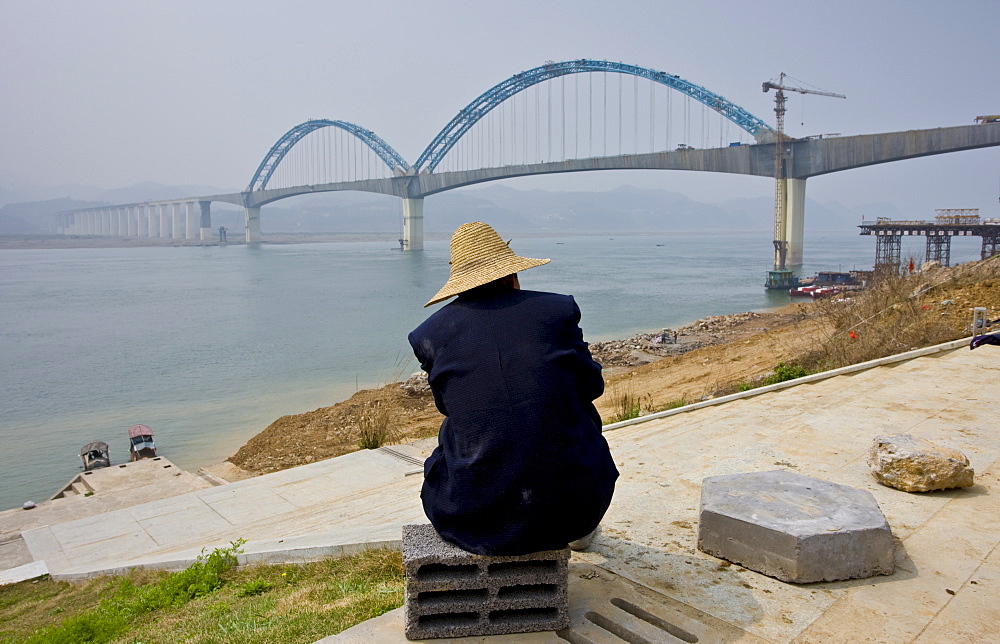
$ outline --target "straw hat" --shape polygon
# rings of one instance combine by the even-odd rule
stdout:
[[[551,259],[539,259],[520,257],[515,254],[492,227],[482,222],[465,223],[457,229],[451,238],[450,247],[451,251],[450,274],[446,283],[425,306],[429,306],[476,287],[517,272],[548,263]]]

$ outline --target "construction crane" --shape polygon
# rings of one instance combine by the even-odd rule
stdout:
[[[762,84],[763,92],[767,93],[771,89],[776,90],[775,103],[776,128],[775,133],[775,206],[774,241],[775,257],[774,264],[776,270],[784,271],[787,251],[786,228],[787,209],[785,196],[786,162],[786,151],[784,143],[787,138],[784,133],[784,118],[786,111],[786,100],[785,91],[841,98],[846,98],[845,95],[824,91],[786,85],[785,80],[786,75],[783,71],[779,76],[778,82],[768,81]]]

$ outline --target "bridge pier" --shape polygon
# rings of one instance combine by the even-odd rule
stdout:
[[[199,204],[201,212],[200,221],[200,239],[203,241],[210,240],[212,232],[210,201],[200,201]]]
[[[181,228],[182,222],[180,207],[181,203],[173,203],[169,205],[171,210],[172,227],[170,237],[173,239],[179,239],[183,237]]]
[[[806,179],[784,179],[786,183],[784,193],[786,197],[786,222],[785,241],[787,241],[787,248],[786,263],[790,266],[801,266],[803,261],[804,223],[805,199]]]
[[[162,203],[160,205],[160,237],[165,239],[170,237],[170,204]]]
[[[149,236],[149,226],[151,219],[151,213],[155,206],[150,206],[146,207],[140,206],[137,210],[137,237],[145,237]]]
[[[402,198],[403,218],[403,231],[402,250],[411,251],[424,250],[423,204],[424,198]]]
[[[194,202],[185,202],[184,206],[185,208],[185,217],[186,221],[185,230],[185,239],[194,239],[197,237],[196,232],[196,224],[194,210]]]
[[[245,207],[245,239],[247,243],[258,243],[261,241],[260,224],[260,206],[256,207]]]

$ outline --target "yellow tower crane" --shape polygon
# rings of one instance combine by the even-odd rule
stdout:
[[[772,89],[776,90],[775,101],[776,128],[775,133],[775,202],[774,247],[775,252],[774,265],[775,271],[784,271],[788,244],[786,191],[787,173],[786,163],[788,154],[784,142],[789,139],[784,133],[784,122],[786,97],[784,91],[841,98],[846,98],[845,95],[824,91],[786,85],[785,80],[786,74],[782,71],[777,82],[769,81],[763,83],[762,88],[765,93]]]

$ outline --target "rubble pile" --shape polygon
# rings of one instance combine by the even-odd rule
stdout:
[[[730,340],[733,336],[765,330],[767,327],[751,327],[747,324],[763,316],[753,311],[734,314],[708,317],[676,330],[668,328],[658,332],[642,333],[623,340],[613,340],[590,343],[590,350],[595,360],[605,367],[630,367],[648,363],[667,356],[682,354],[692,350]]]

